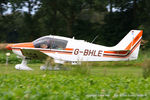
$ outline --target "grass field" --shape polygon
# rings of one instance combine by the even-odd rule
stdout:
[[[90,72],[86,74],[83,74],[74,69],[67,71],[43,71],[39,70],[39,68],[40,64],[28,64],[35,70],[33,71],[19,71],[14,69],[14,65],[10,65],[6,66],[5,64],[0,64],[0,99],[4,100],[11,99],[13,100],[18,99],[18,100],[23,99],[30,99],[37,100],[46,99],[63,100],[61,99],[69,100],[88,99],[86,100],[97,99],[131,99],[146,99],[150,98],[150,78],[144,79],[142,76],[142,70],[140,66],[131,66],[131,64],[124,65],[120,62],[119,62],[121,66],[115,66],[116,62],[115,63],[111,62],[102,62],[101,66],[99,68],[98,66],[94,67],[90,66]]]
[[[7,66],[4,64],[0,64],[0,99],[3,100],[59,100],[88,100],[95,99],[93,100],[105,99],[109,99],[107,100],[113,99],[118,100],[122,99],[135,100],[133,99],[144,100],[142,99],[148,100],[150,97],[150,78],[144,79],[142,75],[143,72],[142,67],[143,57],[140,56],[138,60],[137,61],[123,62],[102,62],[90,63],[80,66],[78,66],[70,67],[70,70],[66,71],[42,71],[39,69],[40,63],[38,64],[30,64],[28,65],[34,69],[33,71],[23,71],[15,70],[14,68],[15,64],[10,64]],[[68,66],[70,65],[65,65]]]

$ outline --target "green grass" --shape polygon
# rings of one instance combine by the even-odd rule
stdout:
[[[4,63],[0,64],[0,100],[88,100],[95,99],[93,100],[105,99],[109,100],[112,99],[119,100],[126,99],[131,100],[129,99],[136,100],[134,99],[144,100],[148,100],[150,97],[150,78],[143,79],[143,75],[142,64],[144,60],[144,59],[148,58],[150,57],[150,53],[146,53],[146,54],[142,52],[143,53],[140,53],[139,59],[135,61],[117,62],[99,62],[85,63],[80,66],[71,66],[67,64],[65,66],[69,67],[71,69],[67,71],[42,71],[38,68],[43,64],[34,62],[27,64],[35,70],[31,71],[20,71],[15,69],[14,67],[16,63],[9,64],[7,67]],[[17,57],[14,54],[13,57]],[[0,53],[1,56],[3,54],[1,53]],[[146,58],[145,58],[145,55],[147,55]]]
[[[16,70],[14,69],[14,65],[15,64],[6,66],[5,64],[0,64],[0,99],[3,100],[14,100],[18,99],[27,100],[31,99],[32,100],[63,100],[61,99],[68,100],[76,100],[85,99],[89,100],[94,99],[94,100],[105,99],[141,99],[141,100],[150,98],[150,78],[144,79],[142,76],[142,69],[140,66],[136,66],[129,64],[128,64],[121,62],[120,61],[118,65],[115,65],[118,63],[114,62],[101,62],[99,67],[97,62],[97,66],[91,66],[89,63],[90,67],[90,72],[87,76],[87,74],[82,74],[73,69],[72,70],[64,71],[41,71],[38,67],[42,64],[28,64],[35,70],[33,71],[22,71]],[[134,62],[129,62],[132,63]]]

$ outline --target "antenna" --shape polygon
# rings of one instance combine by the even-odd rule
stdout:
[[[93,40],[91,43],[92,43],[96,40],[99,35],[97,35]]]

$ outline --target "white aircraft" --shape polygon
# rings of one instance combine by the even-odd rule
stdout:
[[[112,47],[108,47],[91,43],[87,42],[83,40],[77,40],[73,38],[68,38],[60,36],[56,36],[52,35],[42,37],[32,42],[25,43],[9,44],[6,48],[13,51],[16,54],[20,57],[22,58],[22,63],[15,66],[16,69],[23,70],[32,70],[31,68],[27,66],[27,58],[34,59],[46,60],[47,57],[49,57],[57,64],[64,64],[65,62],[69,62],[73,64],[78,64],[82,62],[99,61],[122,61],[133,60],[137,59],[139,51],[141,40],[143,32],[142,30],[131,30],[117,45]],[[48,67],[47,65],[39,67],[42,69],[47,69]],[[58,69],[60,68],[55,68]]]

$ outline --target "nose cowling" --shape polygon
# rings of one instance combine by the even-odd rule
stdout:
[[[12,50],[13,46],[15,48],[34,48],[34,46],[32,42],[27,42],[29,43],[21,43],[13,44],[9,44],[5,47],[7,48],[5,49]]]
[[[7,50],[12,50],[12,45],[14,44],[8,44],[6,47]]]

